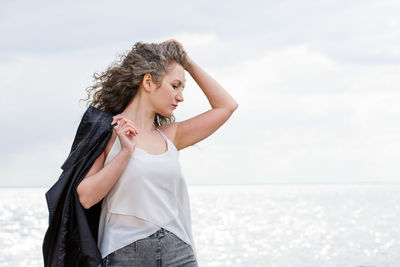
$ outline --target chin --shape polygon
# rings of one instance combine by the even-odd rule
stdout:
[[[170,118],[174,115],[173,112],[174,111],[169,111],[171,112],[157,113],[158,114],[164,117]]]

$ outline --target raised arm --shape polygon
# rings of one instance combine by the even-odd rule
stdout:
[[[178,150],[193,145],[209,136],[225,123],[237,108],[238,104],[218,82],[189,57],[189,61],[188,65],[185,69],[192,77],[204,93],[213,109],[207,111],[189,119],[176,123],[175,128],[176,126],[175,142]]]
[[[238,106],[238,104],[233,98],[213,77],[200,67],[197,63],[193,61],[193,59],[188,56],[188,60],[189,64],[186,70],[192,77],[199,86],[207,98],[210,104],[213,109],[222,108],[228,109],[233,112]]]

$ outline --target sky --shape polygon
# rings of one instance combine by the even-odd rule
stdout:
[[[400,183],[400,177],[400,35],[400,2],[380,0],[368,1],[299,1],[289,0],[267,1],[153,1],[116,1],[0,1],[0,65],[1,115],[0,186],[33,186],[48,187],[54,184],[61,174],[61,166],[67,157],[81,117],[86,109],[86,88],[93,84],[92,73],[103,71],[120,55],[129,51],[137,41],[160,42],[173,38],[181,42],[192,59],[215,79],[240,105],[226,123],[210,136],[193,146],[180,151],[180,163],[187,185],[215,184],[324,183]],[[204,112],[211,108],[202,90],[186,71],[185,100],[174,112],[177,121],[182,121]]]

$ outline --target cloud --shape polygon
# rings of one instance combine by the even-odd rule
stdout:
[[[44,1],[34,2],[1,2],[0,34],[4,37],[0,46],[0,87],[2,91],[0,119],[6,127],[2,132],[1,177],[12,177],[17,184],[47,183],[30,177],[58,177],[55,173],[68,150],[85,107],[78,99],[86,97],[85,88],[91,84],[91,74],[103,70],[123,52],[129,50],[136,41],[163,41],[172,37],[181,41],[191,56],[239,102],[239,108],[225,124],[209,138],[182,152],[182,160],[189,181],[201,183],[241,182],[368,181],[399,181],[399,169],[397,162],[400,146],[398,140],[400,110],[398,106],[400,78],[399,22],[400,3],[394,1],[334,2],[297,1],[240,2],[213,2],[205,1],[193,3],[157,2],[151,13],[144,12],[146,3],[126,1],[97,1],[56,3]],[[185,100],[175,112],[178,121],[192,117],[210,108],[209,102],[190,75],[185,75],[188,80],[184,95]],[[211,172],[204,168],[198,170],[199,163],[213,167]]]
[[[204,144],[203,149],[214,156],[200,161],[204,164],[228,164],[224,157],[230,154],[240,156],[236,163],[230,165],[238,180],[251,171],[252,181],[262,182],[341,181],[398,181],[397,175],[400,170],[397,166],[400,148],[397,136],[400,126],[394,123],[400,118],[400,110],[397,104],[400,94],[395,88],[400,88],[399,67],[391,65],[361,65],[339,62],[327,56],[312,50],[305,45],[287,47],[274,51],[269,51],[262,56],[218,70],[210,70],[239,103],[239,107],[230,126],[211,141],[213,146],[220,144],[220,153],[215,153]]]

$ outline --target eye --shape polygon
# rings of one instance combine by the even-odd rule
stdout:
[[[174,89],[179,88],[175,85],[172,85]]]

